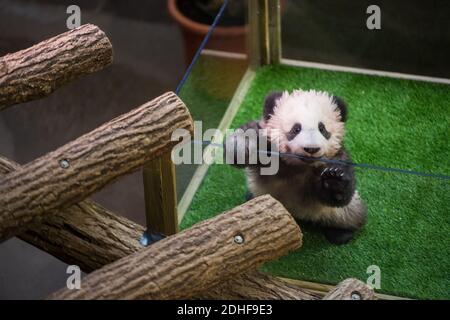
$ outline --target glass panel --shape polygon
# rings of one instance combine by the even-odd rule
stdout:
[[[202,131],[203,132],[211,128],[218,128],[220,122],[247,67],[247,61],[241,57],[235,58],[233,57],[216,55],[210,51],[202,54],[192,70],[187,81],[183,85],[179,93],[179,95],[189,108],[194,121],[201,121]],[[177,186],[179,199],[180,199],[198,165],[177,165]]]
[[[446,159],[450,157],[448,145],[449,104],[446,98],[450,90],[448,85],[427,82],[283,65],[274,65],[259,69],[245,98],[232,123],[232,128],[237,128],[252,120],[260,119],[265,95],[274,90],[312,89],[330,92],[344,99],[348,105],[348,118],[346,122],[345,147],[349,151],[356,166],[358,192],[368,207],[368,223],[348,244],[337,246],[328,242],[320,229],[304,221],[299,222],[304,234],[304,244],[300,249],[279,260],[264,265],[264,270],[285,277],[322,283],[334,284],[349,277],[356,277],[364,281],[374,272],[367,273],[368,267],[375,266],[381,268],[381,293],[417,298],[448,298],[448,278],[446,274],[450,259],[444,248],[450,247],[448,232],[450,225],[448,210],[450,199],[448,195],[450,168]],[[183,229],[245,202],[249,195],[244,171],[221,164],[214,164],[210,168],[182,223]],[[291,192],[301,180],[296,180],[295,175],[301,176],[303,171],[292,169],[292,174],[285,178],[290,184],[282,191]],[[423,177],[420,173],[442,175],[442,177]],[[321,114],[314,114],[313,119],[321,119]],[[274,197],[283,197],[274,191]],[[393,169],[408,170],[401,173]],[[300,115],[296,120],[302,122]]]
[[[180,10],[190,17],[195,17],[197,24],[189,26],[185,23],[180,24],[185,43],[186,71],[184,78],[178,85],[179,95],[189,108],[193,118],[201,128],[201,132],[214,128],[218,128],[223,116],[248,65],[246,54],[246,42],[247,28],[246,24],[247,8],[245,2],[238,0],[231,0],[226,3],[222,1],[180,1]],[[178,196],[180,201],[198,165],[193,164],[176,165]],[[212,33],[202,48],[202,42],[211,28]],[[218,19],[216,27],[210,27],[216,17]],[[222,14],[218,16],[221,6],[225,4]],[[193,137],[197,140],[201,140],[201,137]]]

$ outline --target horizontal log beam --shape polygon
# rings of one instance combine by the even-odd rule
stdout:
[[[277,258],[300,246],[302,237],[298,226],[291,216],[281,204],[270,196],[266,195],[254,199],[225,213],[200,223],[182,232],[164,239],[150,246],[95,271],[83,279],[81,289],[77,290],[63,289],[50,297],[54,299],[185,299],[193,297],[208,289],[245,272],[254,269],[264,262]]]
[[[370,288],[364,283],[359,280],[353,278],[349,278],[341,282],[334,288],[326,294],[323,298],[323,300],[372,300],[375,298],[373,289]]]
[[[57,211],[72,206],[121,176],[133,172],[149,161],[171,151],[176,142],[171,140],[172,133],[179,127],[192,132],[193,124],[189,111],[181,100],[173,93],[169,92],[109,122],[54,151],[23,166],[19,169],[8,174],[0,180],[0,240],[4,240],[22,231],[28,223],[39,222],[44,214],[51,214]]]
[[[41,42],[27,49],[6,55],[0,58],[0,110],[12,105],[36,99],[47,96],[63,85],[83,75],[95,72],[112,63],[113,57],[112,45],[104,32],[94,25],[87,24]]]

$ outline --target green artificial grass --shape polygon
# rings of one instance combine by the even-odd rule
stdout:
[[[334,284],[348,277],[355,277],[365,281],[369,276],[366,269],[373,264],[381,269],[381,288],[378,292],[412,298],[450,298],[450,251],[449,180],[423,177],[363,169],[356,169],[358,190],[368,206],[368,224],[348,245],[338,246],[329,244],[320,233],[308,226],[303,226],[304,242],[302,248],[278,260],[265,264],[262,270],[279,276],[323,283]],[[287,66],[269,66],[259,70],[232,124],[233,129],[260,116],[263,100],[268,91],[297,88],[325,90],[342,97],[348,102],[349,110],[345,143],[355,162],[450,175],[449,160],[450,86],[422,82]],[[216,164],[211,166],[182,222],[182,229],[243,203],[246,190],[244,171],[230,166]]]

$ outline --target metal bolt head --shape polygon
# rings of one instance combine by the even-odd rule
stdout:
[[[68,160],[67,159],[63,159],[59,161],[60,167],[64,169],[65,169],[69,168],[70,164]]]
[[[354,300],[362,300],[361,294],[359,292],[355,291],[351,293],[351,299]]]
[[[244,243],[244,239],[242,235],[238,234],[239,235],[235,235],[234,238],[234,242],[238,244],[240,244]]]
[[[139,240],[140,244],[143,246],[148,246],[149,242],[149,240],[146,233],[144,231],[144,233]]]

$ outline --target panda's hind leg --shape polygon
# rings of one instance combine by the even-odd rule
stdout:
[[[356,232],[362,228],[366,222],[366,214],[367,210],[365,205],[359,196],[358,192],[355,192],[350,203],[346,207],[334,208],[332,210],[332,214],[327,215],[322,221],[322,231],[327,240],[332,243],[339,245],[348,243],[354,236]]]
[[[316,233],[322,233],[329,242],[336,245],[340,245],[348,243],[354,236],[356,230],[336,227],[327,226],[319,222],[310,221],[293,217],[294,218],[297,224],[302,228],[304,227],[309,229]]]
[[[349,229],[338,228],[330,227],[324,227],[323,226],[322,231],[324,235],[329,242],[333,244],[340,245],[348,243],[354,236],[355,230]]]

